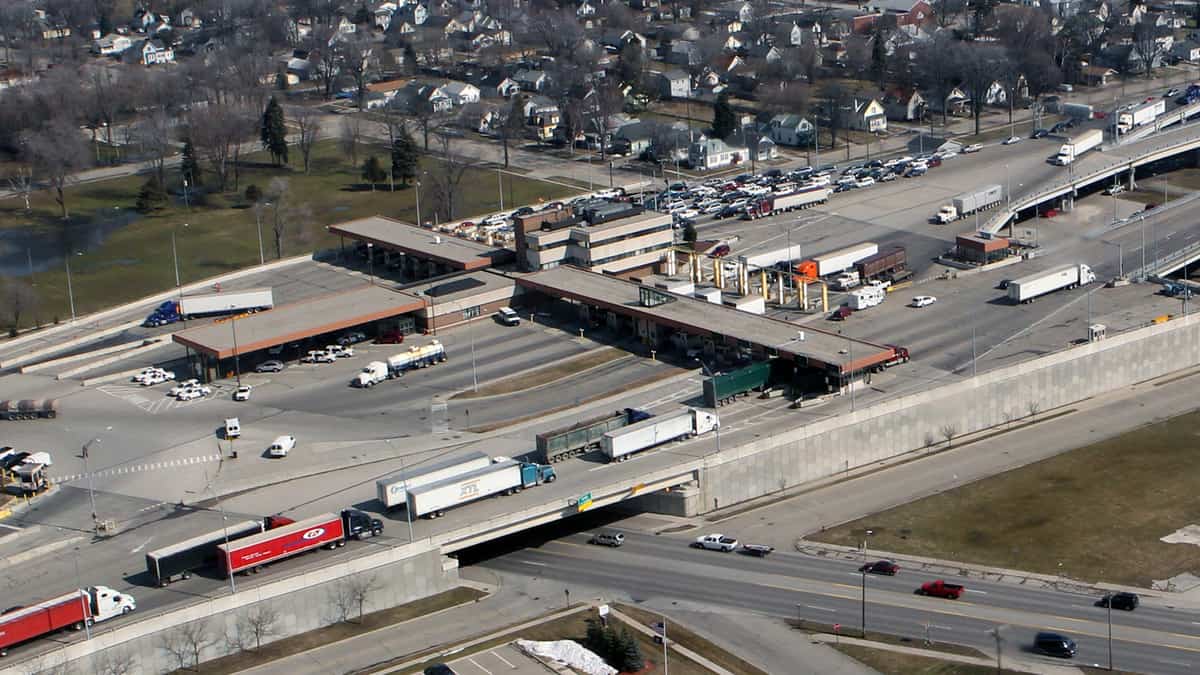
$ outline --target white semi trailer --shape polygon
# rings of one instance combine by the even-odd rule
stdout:
[[[497,494],[513,494],[527,488],[554,481],[556,477],[553,467],[510,460],[503,460],[488,466],[437,482],[410,489],[407,494],[409,513],[413,516],[434,518],[442,516],[447,509]]]
[[[1094,273],[1087,264],[1068,264],[1010,281],[1007,288],[1009,299],[1015,303],[1026,303],[1031,302],[1038,297],[1058,290],[1072,288],[1094,282],[1096,278]]]
[[[427,465],[415,467],[409,470],[387,476],[377,481],[377,498],[387,510],[407,504],[408,491],[416,488],[452,478],[473,471],[486,468],[493,462],[486,453],[476,451]]]
[[[706,433],[718,428],[720,422],[716,414],[693,408],[676,414],[656,417],[606,433],[601,440],[601,447],[609,461],[624,461],[637,452],[677,439]]]

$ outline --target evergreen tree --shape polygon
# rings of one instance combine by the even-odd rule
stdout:
[[[272,96],[263,114],[261,128],[261,141],[264,148],[269,150],[274,164],[278,166],[288,163],[287,131],[282,108],[276,98]]]
[[[167,203],[167,197],[166,190],[158,179],[156,175],[152,175],[140,188],[136,201],[135,206],[138,211],[144,213],[149,213],[156,210],[162,209]]]
[[[725,139],[735,130],[736,124],[736,115],[729,102],[729,96],[726,91],[722,91],[718,96],[714,105],[713,114],[712,129],[714,136],[721,139]]]
[[[407,185],[410,180],[416,177],[419,163],[418,147],[405,126],[401,127],[393,142],[391,153],[391,162],[393,177],[401,180],[403,185]]]
[[[181,178],[190,185],[194,187],[202,184],[202,173],[200,165],[197,159],[191,139],[186,139],[183,147],[180,168]]]
[[[585,643],[585,647],[594,653],[602,656],[601,651],[604,645],[604,628],[600,620],[592,616],[586,620],[587,628]]]
[[[697,241],[698,234],[694,224],[689,222],[683,227],[683,238],[685,242],[693,244]]]
[[[403,54],[404,60],[403,67],[405,72],[411,72],[415,71],[417,60],[417,56],[414,48],[410,42],[405,42],[403,49]]]
[[[258,203],[262,198],[262,193],[259,187],[255,184],[251,184],[245,189],[244,196],[246,201],[252,204]]]
[[[362,175],[363,179],[370,183],[372,192],[376,190],[376,184],[386,179],[387,173],[376,156],[372,155],[363,164]]]
[[[619,636],[611,625],[606,625],[603,631],[600,647],[602,648],[597,652],[606,662],[615,667],[615,658],[619,651],[620,645]]]
[[[613,666],[622,672],[633,673],[641,672],[645,666],[638,642],[629,632],[627,628],[623,628],[618,640],[619,648],[618,652],[615,656]]]

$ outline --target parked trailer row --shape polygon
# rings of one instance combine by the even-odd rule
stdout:
[[[383,532],[383,522],[362,511],[347,509],[338,514],[324,514],[230,542],[216,545],[218,568],[225,577],[235,574],[259,571],[263,566],[321,547],[332,549],[344,545],[348,538],[362,539],[368,536],[377,536]]]
[[[35,400],[6,400],[0,401],[0,419],[12,420],[55,419],[58,414],[58,405],[56,399]]]
[[[136,609],[136,602],[133,597],[104,586],[97,586],[86,589],[80,589],[25,607],[17,608],[0,615],[0,656],[6,656],[10,647],[63,629],[82,630],[85,626],[126,614]]]
[[[720,422],[716,414],[693,408],[673,415],[652,418],[605,434],[601,441],[601,446],[609,462],[626,460],[636,453],[673,440],[704,434],[718,428]]]
[[[828,187],[821,186],[808,188],[785,195],[770,195],[753,198],[746,206],[741,218],[748,219],[755,219],[793,210],[809,208],[827,202],[833,191]]]
[[[273,529],[294,523],[290,518],[273,516],[258,520],[250,520],[228,525],[220,530],[209,532],[169,546],[146,553],[145,558],[147,571],[157,586],[164,587],[177,578],[187,580],[195,570],[217,565],[218,544],[235,541]]]
[[[377,498],[387,510],[407,505],[409,491],[418,487],[442,481],[472,471],[488,467],[493,463],[491,459],[485,452],[476,451],[454,457],[387,476],[377,481]]]
[[[557,477],[553,468],[548,466],[511,460],[503,460],[494,463],[490,466],[472,471],[438,482],[410,489],[408,493],[408,511],[411,516],[433,518],[441,517],[447,509],[491,496],[502,494],[510,495],[541,484],[553,482]]]
[[[732,402],[739,396],[746,395],[755,390],[761,390],[769,385],[771,376],[772,364],[769,360],[752,364],[736,370],[726,373],[715,375],[704,380],[702,388],[705,406],[713,408]]]
[[[595,418],[553,431],[536,434],[537,461],[546,464],[555,463],[600,447],[601,439],[605,433],[651,418],[651,414],[630,408],[607,415]]]
[[[878,253],[856,263],[855,268],[861,282],[877,279],[895,280],[896,276],[907,269],[907,262],[906,249],[902,246],[895,245],[884,249]]]

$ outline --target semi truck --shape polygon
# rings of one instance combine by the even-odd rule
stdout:
[[[372,361],[365,366],[359,374],[351,381],[351,385],[360,388],[369,388],[389,378],[389,369],[387,363],[379,361]]]
[[[177,301],[169,300],[162,303],[143,321],[143,326],[149,327],[160,326],[195,317],[232,314],[270,309],[274,306],[272,288],[258,288],[241,291],[232,291],[201,295],[183,296]]]
[[[719,422],[717,415],[700,409],[692,408],[673,415],[656,417],[605,434],[601,440],[601,447],[610,462],[627,460],[635,453],[678,439],[707,433],[718,428]]]
[[[1077,160],[1084,152],[1100,146],[1103,141],[1103,132],[1097,128],[1079,134],[1071,138],[1061,146],[1058,153],[1051,161],[1054,165],[1065,166]]]
[[[444,346],[439,341],[435,340],[426,345],[411,347],[406,351],[387,358],[387,366],[392,377],[396,377],[410,369],[422,368],[439,363],[445,362],[447,358]]]
[[[895,245],[886,248],[875,254],[856,263],[855,268],[859,276],[860,282],[876,279],[884,279],[894,281],[899,274],[907,270],[906,247]]]
[[[797,209],[803,209],[827,202],[832,191],[829,187],[821,186],[813,186],[783,195],[769,195],[752,198],[746,205],[742,215],[743,219],[755,219]]]
[[[1127,133],[1133,129],[1153,122],[1158,116],[1164,114],[1166,110],[1166,101],[1162,99],[1155,99],[1154,101],[1148,102],[1119,113],[1116,117],[1115,124],[1117,131],[1122,134]]]
[[[264,566],[322,546],[331,549],[344,545],[347,539],[381,535],[384,523],[364,512],[348,508],[339,514],[324,514],[216,546],[219,569],[224,576],[260,570]]]
[[[411,515],[429,518],[442,517],[447,509],[498,494],[510,495],[541,484],[553,482],[556,478],[554,468],[544,465],[510,460],[497,461],[488,467],[479,469],[451,478],[408,490],[408,510]]]
[[[32,605],[13,609],[0,614],[0,656],[5,656],[12,646],[65,629],[78,631],[89,625],[126,614],[136,609],[136,601],[131,595],[120,593],[111,588],[103,586],[96,586],[85,589],[78,589]]]
[[[770,361],[755,363],[727,373],[715,375],[704,380],[702,387],[705,406],[713,408],[732,402],[739,396],[745,395],[754,390],[760,390],[770,384],[772,365]]]
[[[1003,189],[1001,185],[995,184],[974,191],[961,194],[953,198],[951,203],[942,206],[934,217],[935,222],[945,224],[997,205],[1003,199]]]
[[[386,510],[402,506],[406,506],[408,491],[417,487],[434,483],[490,466],[493,462],[485,452],[476,451],[454,457],[387,476],[376,481],[377,497]]]
[[[270,516],[260,520],[249,520],[229,525],[219,530],[196,536],[189,539],[145,554],[147,572],[158,586],[165,587],[177,578],[185,580],[191,577],[192,572],[205,567],[217,565],[218,546],[227,541],[231,542],[294,523],[292,519],[279,516]]]
[[[763,269],[770,268],[780,264],[788,264],[802,256],[802,248],[799,244],[791,246],[746,256],[738,256],[738,262],[750,270],[756,268]]]
[[[1073,288],[1091,283],[1096,280],[1095,274],[1087,264],[1068,264],[1010,281],[1007,287],[1008,297],[1013,303],[1028,303],[1040,296],[1059,290]]]
[[[815,279],[842,272],[850,268],[856,263],[877,254],[879,250],[877,244],[873,242],[864,243],[844,248],[803,261],[796,266],[795,271],[801,277],[809,279]]]
[[[13,420],[53,419],[57,417],[58,411],[57,399],[33,400],[27,399],[25,400],[0,400],[0,419]]]
[[[605,433],[651,418],[651,414],[631,408],[627,408],[611,414],[586,420],[567,427],[536,434],[536,456],[539,462],[546,464],[555,463],[600,447],[601,439]]]

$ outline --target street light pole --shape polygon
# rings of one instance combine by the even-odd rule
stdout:
[[[1108,670],[1113,671],[1112,627],[1112,594],[1110,594],[1107,599],[1106,603],[1107,609],[1107,621],[1108,643],[1107,647],[1108,653]]]
[[[236,332],[236,323],[237,317],[233,316],[230,320],[233,342],[233,353],[237,386],[240,388],[241,384],[240,375],[240,358]],[[230,309],[234,311],[235,307],[231,305]]]
[[[417,225],[422,226],[421,212],[420,203],[421,181],[418,179],[415,183],[416,214],[417,218]]]
[[[373,250],[374,242],[367,242],[369,274],[370,284],[374,286],[373,269]]]
[[[98,436],[83,445],[81,451],[82,457],[84,461],[84,469],[88,479],[88,489],[91,508],[91,516],[93,523],[93,530],[94,534],[98,534],[99,530],[99,524],[94,493],[94,482],[89,462],[90,450],[93,445],[101,442]]]
[[[259,250],[260,256],[260,265],[265,264],[265,257],[261,224],[261,208],[271,206],[270,202],[263,204],[255,204],[255,211]]]
[[[504,198],[503,193],[502,170],[499,165],[497,168],[498,185],[499,201],[499,208],[502,212],[504,209]]]
[[[74,324],[76,320],[76,316],[71,277],[71,273],[69,263],[70,257],[72,254],[69,250],[64,258],[66,269],[66,275],[71,317],[71,323]]]
[[[868,560],[867,562],[868,541],[873,531],[868,529],[865,533],[863,548],[863,565],[860,570],[861,574],[861,616],[862,638],[866,639],[867,634],[866,623],[866,579]]]

